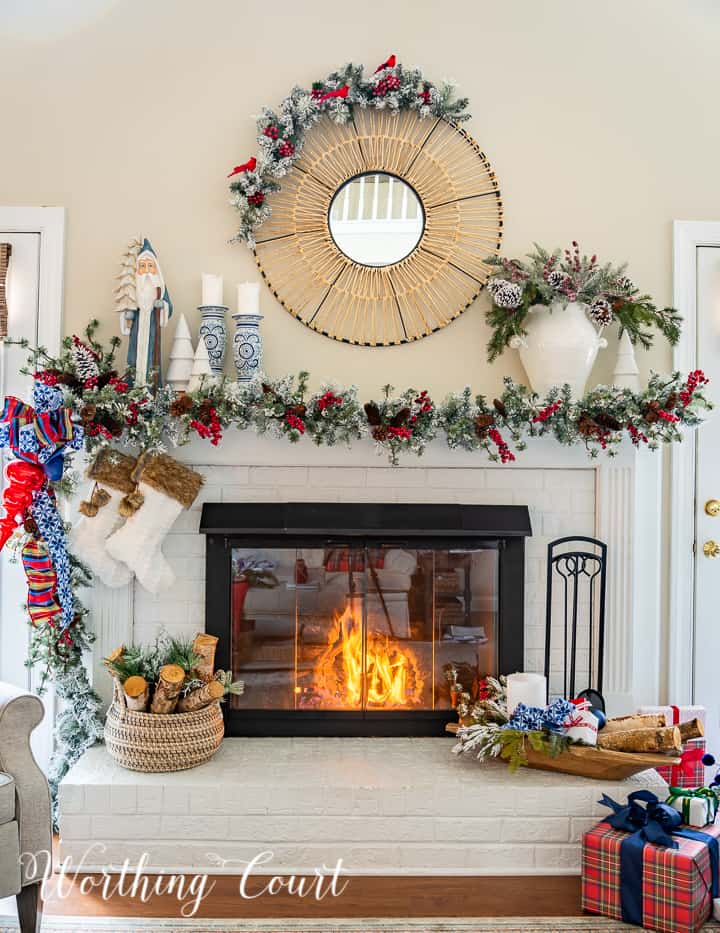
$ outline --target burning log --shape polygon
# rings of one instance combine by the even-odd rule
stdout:
[[[185,677],[185,671],[177,664],[166,664],[160,668],[158,680],[150,708],[150,712],[156,714],[168,714],[173,712],[177,704]]]

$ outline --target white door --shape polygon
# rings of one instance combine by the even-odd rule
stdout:
[[[708,748],[720,763],[720,510],[720,480],[720,407],[710,414],[708,421],[696,434],[695,563],[694,701],[708,708]],[[720,246],[699,246],[697,250],[697,364],[710,379],[709,396],[719,403],[720,377]]]
[[[23,606],[27,594],[24,571],[16,557],[6,547],[0,556],[0,679],[31,691],[37,679],[37,674],[26,667],[30,630]],[[14,340],[25,336],[33,347],[38,344],[41,234],[29,232],[4,232],[0,227],[0,242],[12,244],[12,251],[8,275],[8,334]],[[26,363],[27,351],[0,341],[0,397],[15,396],[31,402],[32,378],[19,372]],[[51,749],[51,730],[52,695],[46,698],[46,718],[34,735],[33,748],[41,766],[46,767]],[[4,485],[4,467],[13,456],[6,450],[0,450],[0,463],[3,468],[0,486]]]

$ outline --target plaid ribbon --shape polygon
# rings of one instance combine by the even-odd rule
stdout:
[[[61,609],[57,601],[57,577],[45,543],[40,539],[34,538],[22,549],[22,560],[27,579],[28,593],[27,607],[33,625],[38,626],[45,623],[55,624],[56,619],[61,613]]]
[[[15,456],[27,462],[42,466],[49,479],[55,481],[62,477],[64,457],[62,448],[78,438],[78,428],[72,423],[70,410],[62,407],[52,410],[38,412],[31,406],[10,395],[6,400],[0,416],[0,425],[7,425],[0,438],[0,446],[8,446]]]
[[[626,804],[621,805],[604,794],[599,802],[614,811],[605,821],[615,829],[626,831],[628,835],[622,842],[620,850],[620,896],[622,920],[643,927],[643,851],[647,843],[678,849],[678,844],[673,835],[703,843],[708,849],[711,866],[712,898],[719,896],[718,868],[720,861],[720,848],[715,836],[686,828],[680,829],[681,814],[670,806],[660,802],[656,795],[649,791],[644,790],[631,793]]]

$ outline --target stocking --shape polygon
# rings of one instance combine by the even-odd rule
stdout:
[[[106,548],[106,539],[123,524],[124,519],[118,510],[120,503],[124,496],[124,492],[100,485],[98,489],[104,496],[105,504],[99,507],[91,501],[91,505],[99,510],[93,515],[84,514],[77,524],[70,532],[68,538],[69,549],[101,582],[110,587],[119,587],[128,584],[132,578],[132,572],[123,564],[111,557]],[[94,492],[93,498],[98,498]]]
[[[161,550],[162,542],[183,508],[189,508],[195,499],[202,483],[200,475],[163,454],[152,457],[147,461],[140,472],[137,492],[133,498],[136,504],[141,503],[121,528],[107,540],[107,550],[113,558],[124,563],[136,576],[141,585],[151,593],[158,593],[172,586],[175,576]]]
[[[125,518],[118,508],[124,497],[134,491],[135,485],[132,475],[137,463],[135,458],[104,448],[98,455],[88,471],[88,477],[95,480],[96,484],[89,501],[81,503],[80,510],[83,516],[69,534],[69,548],[106,586],[115,587],[126,585],[132,580],[132,573],[126,566],[113,558],[106,549],[106,541],[122,524]]]

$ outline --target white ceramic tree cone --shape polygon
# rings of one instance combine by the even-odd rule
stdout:
[[[636,361],[634,348],[627,331],[623,331],[619,343],[617,360],[613,375],[613,384],[618,387],[629,389],[634,392],[639,392],[641,388],[639,369]]]
[[[585,393],[586,384],[599,350],[607,346],[607,341],[600,336],[588,317],[586,304],[573,302],[564,307],[559,303],[554,303],[550,308],[540,305],[531,306],[525,325],[526,337],[514,338],[510,345],[518,351],[532,389],[543,397],[553,387],[569,384],[574,397],[581,397]]]

